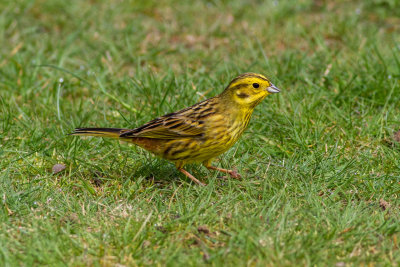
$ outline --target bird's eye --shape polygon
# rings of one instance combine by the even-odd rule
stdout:
[[[255,88],[259,88],[259,84],[257,83],[253,83],[253,87]]]

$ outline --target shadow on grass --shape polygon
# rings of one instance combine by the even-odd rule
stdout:
[[[193,183],[190,179],[186,177],[176,169],[173,163],[161,159],[156,158],[132,164],[127,162],[122,168],[118,168],[109,165],[108,167],[95,165],[90,166],[86,166],[83,172],[93,185],[100,187],[108,181],[111,180],[116,180],[120,183],[124,183],[124,181],[129,180],[136,182],[143,183],[146,185],[155,185],[161,188],[166,188],[173,183],[184,183],[188,184]],[[206,182],[210,178],[207,173],[200,170],[201,166],[195,164],[185,165],[185,169],[199,179]]]

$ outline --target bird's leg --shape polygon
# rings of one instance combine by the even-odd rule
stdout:
[[[178,170],[179,171],[196,183],[201,186],[204,186],[207,185],[203,183],[197,179],[191,174],[184,169],[183,168],[184,163],[180,162],[176,162],[176,167]]]
[[[211,165],[211,160],[206,160],[208,161],[204,161],[203,164],[206,168],[213,170],[216,170],[225,173],[229,174],[232,178],[236,178],[237,179],[241,178],[241,176],[238,172],[234,170],[230,170],[216,167]]]
[[[178,168],[179,171],[189,178],[196,183],[201,186],[205,186],[206,184],[203,183],[197,179],[191,174],[184,169],[182,168]]]

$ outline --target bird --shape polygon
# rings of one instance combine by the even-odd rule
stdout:
[[[229,174],[232,178],[241,178],[240,174],[233,170],[216,167],[211,164],[216,157],[225,152],[236,143],[248,125],[254,109],[266,96],[281,92],[266,76],[255,73],[243,73],[232,80],[220,94],[178,111],[170,113],[154,119],[139,127],[133,129],[111,128],[77,128],[69,135],[78,136],[108,137],[132,143],[158,156],[174,163],[178,171],[182,173],[198,185],[206,185],[184,169],[185,165],[191,163],[202,163],[206,168]]]

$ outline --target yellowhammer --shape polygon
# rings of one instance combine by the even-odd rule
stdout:
[[[267,95],[281,91],[262,75],[253,73],[245,73],[233,79],[222,93],[216,96],[179,111],[162,116],[134,129],[106,128],[78,128],[70,135],[78,135],[116,138],[120,140],[131,142],[159,156],[175,163],[177,169],[199,185],[205,185],[183,168],[186,163],[201,162],[207,168],[230,174],[234,178],[241,177],[236,171],[218,168],[211,165],[212,160],[229,149],[239,138],[247,126],[254,109]]]

